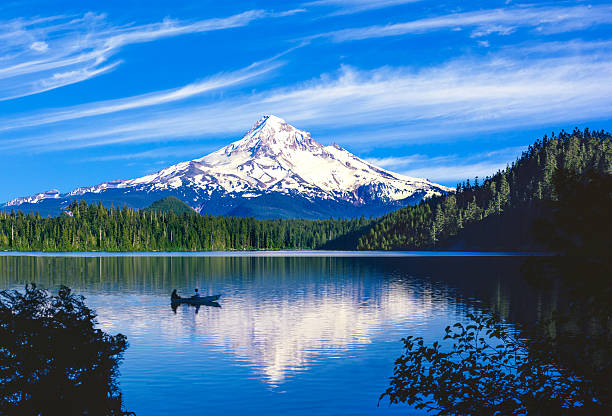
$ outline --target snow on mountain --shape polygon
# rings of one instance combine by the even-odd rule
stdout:
[[[377,167],[359,158],[337,145],[324,146],[314,140],[309,133],[297,129],[278,117],[271,115],[261,118],[242,139],[232,143],[215,152],[201,158],[179,163],[153,174],[130,180],[117,180],[90,187],[82,187],[61,195],[55,190],[25,198],[18,198],[4,205],[38,204],[48,199],[72,200],[76,198],[109,201],[107,194],[117,199],[115,206],[124,203],[125,197],[130,193],[130,205],[140,209],[134,195],[143,195],[141,199],[149,201],[155,196],[176,195],[201,213],[232,213],[232,207],[242,204],[247,200],[274,195],[305,200],[312,204],[325,202],[328,209],[335,203],[357,208],[372,205],[400,206],[446,192],[452,192],[451,188],[435,184],[428,180],[403,176]]]
[[[55,199],[60,198],[60,193],[58,189],[53,189],[45,192],[39,193],[32,196],[26,197],[19,197],[10,201],[5,204],[7,206],[17,206],[26,203],[34,204],[39,202],[45,199]]]

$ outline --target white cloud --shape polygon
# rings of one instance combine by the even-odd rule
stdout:
[[[132,160],[139,159],[143,160],[148,159],[185,158],[193,159],[195,158],[204,156],[216,150],[218,150],[217,147],[205,146],[183,146],[167,147],[162,147],[140,152],[132,152],[92,157],[87,159],[86,161],[102,161],[100,162],[123,160]]]
[[[283,63],[275,62],[275,58],[252,64],[245,68],[232,72],[219,74],[178,88],[113,100],[109,100],[34,114],[18,118],[0,120],[0,132],[38,126],[65,121],[97,116],[166,104],[182,100],[209,92],[245,83],[263,75],[279,67]],[[73,72],[54,77],[53,81],[68,83],[74,82],[75,77],[86,77],[91,74],[81,74],[77,72]]]
[[[293,9],[285,11],[279,12],[272,12],[268,13],[269,18],[270,17],[281,17],[292,16],[296,14],[302,13],[307,11],[307,10],[303,8],[299,8],[297,9]]]
[[[48,48],[49,48],[47,43],[43,41],[37,41],[32,43],[31,42],[30,49],[31,49],[38,52],[44,52],[48,50]]]
[[[406,68],[382,68],[366,71],[344,66],[337,74],[328,74],[302,84],[256,93],[174,108],[153,109],[124,117],[98,118],[95,124],[87,123],[62,125],[46,133],[11,132],[11,139],[4,140],[0,147],[7,150],[27,147],[41,151],[136,142],[151,142],[175,139],[231,136],[243,133],[263,114],[277,114],[298,127],[309,129],[326,129],[339,132],[334,139],[343,145],[373,143],[381,147],[399,142],[434,141],[462,132],[499,131],[528,126],[548,126],[552,123],[581,123],[610,117],[612,89],[612,56],[607,49],[585,49],[586,53],[576,53],[572,48],[559,57],[560,49],[552,56],[531,51],[523,55],[515,50],[482,58],[458,59],[439,66],[418,69]]]
[[[64,72],[60,72],[54,73],[50,78],[39,80],[37,88],[37,92],[42,92],[54,89],[59,87],[76,83],[84,80],[89,79],[112,70],[122,62],[118,61],[101,67],[89,67],[81,68]],[[0,101],[16,98],[23,96],[24,94],[4,97]]]
[[[303,4],[307,7],[316,6],[331,6],[340,9],[331,14],[333,15],[350,14],[364,11],[378,9],[422,1],[420,0],[316,0]]]
[[[481,180],[487,176],[491,176],[500,170],[506,168],[506,162],[477,162],[469,164],[461,163],[436,166],[437,165],[425,166],[400,172],[406,176],[426,178],[435,182],[447,184],[451,186],[467,180],[473,181],[475,177],[479,177]]]
[[[413,154],[406,156],[397,156],[378,158],[370,158],[364,159],[369,162],[376,166],[391,170],[395,170],[404,169],[408,166],[411,166],[415,164],[419,164],[423,162],[423,160],[429,160],[426,156],[418,154]]]
[[[578,30],[593,26],[612,23],[612,6],[608,5],[590,6],[579,6],[566,7],[562,6],[554,7],[517,6],[500,9],[492,9],[452,14],[422,19],[401,23],[345,29],[313,36],[313,38],[326,37],[336,42],[341,42],[413,34],[419,34],[438,30],[464,28],[473,28],[472,37],[480,37],[493,33],[506,35],[521,27],[535,28],[543,33],[554,33]]]
[[[267,12],[260,10],[253,10],[227,17],[187,22],[166,19],[161,22],[142,25],[112,26],[103,14],[88,13],[78,17],[57,16],[34,20],[16,19],[0,23],[0,101],[38,93],[84,80],[108,71],[116,67],[121,61],[107,62],[123,47],[127,45],[154,41],[158,39],[193,33],[199,33],[245,26],[254,20],[268,16]],[[46,38],[45,42],[37,39]]]
[[[427,178],[435,182],[439,182],[451,185],[468,180],[472,181],[476,176],[483,180],[486,176],[491,176],[517,159],[525,149],[523,146],[506,148],[495,151],[461,156],[455,155],[448,155],[432,157],[428,157],[420,154],[405,156],[367,159],[370,163],[408,176]]]

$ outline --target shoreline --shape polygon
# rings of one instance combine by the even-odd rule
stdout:
[[[421,251],[376,251],[316,250],[267,250],[237,251],[159,251],[123,252],[41,252],[15,251],[1,251],[0,256],[7,257],[134,257],[357,257],[361,258],[400,257],[518,257],[551,256],[555,253],[502,251]]]

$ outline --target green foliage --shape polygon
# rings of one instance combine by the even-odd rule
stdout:
[[[141,211],[145,212],[168,213],[172,212],[176,215],[187,214],[195,214],[195,211],[188,205],[179,199],[172,196],[170,196],[154,202],[148,207],[141,210]]]
[[[68,215],[50,218],[42,218],[38,215],[18,213],[5,214],[0,212],[0,250],[41,251],[187,251],[207,250],[314,249],[329,247],[339,248],[334,243],[342,236],[362,233],[371,221],[363,218],[357,219],[304,220],[294,219],[262,220],[250,218],[203,216],[184,213],[179,216],[172,212],[164,213],[131,210],[126,207],[106,209],[102,204],[88,204],[82,201],[71,203],[67,208]]]
[[[405,403],[443,415],[499,414],[586,415],[612,414],[612,308],[610,301],[612,294],[612,259],[609,254],[609,236],[612,231],[612,176],[588,168],[583,174],[576,174],[574,168],[555,168],[550,173],[555,199],[550,201],[552,215],[539,221],[537,234],[542,241],[558,252],[559,256],[529,258],[523,267],[524,277],[537,289],[547,292],[562,292],[567,300],[551,318],[521,325],[520,332],[512,332],[502,323],[490,317],[468,315],[469,325],[458,323],[446,329],[445,341],[452,340],[453,344],[448,349],[438,342],[428,347],[422,338],[404,338],[406,352],[396,361],[395,374],[388,389],[381,397],[389,396],[391,403]]]
[[[118,364],[127,346],[126,338],[122,335],[111,336],[95,328],[96,314],[84,304],[82,297],[74,296],[68,287],[62,287],[54,297],[47,292],[32,286],[26,286],[25,293],[10,291],[0,291],[0,414],[21,415],[57,415],[61,414],[122,415],[122,400],[116,381]]]
[[[554,180],[556,169],[564,169],[582,174],[590,170],[606,174],[612,174],[612,142],[610,134],[603,132],[591,132],[587,129],[584,131],[576,130],[570,134],[563,132],[557,136],[545,137],[528,148],[519,159],[510,166],[478,184],[471,185],[469,181],[458,185],[456,193],[429,199],[417,205],[404,208],[393,212],[380,218],[367,234],[359,239],[358,249],[380,249],[385,250],[431,248],[442,247],[453,237],[461,233],[468,225],[479,223],[484,219],[503,215],[513,210],[521,212],[533,212],[545,201],[557,200],[558,196],[554,191]]]
[[[388,397],[391,403],[406,403],[439,415],[513,415],[536,414],[548,415],[559,414],[590,414],[600,407],[595,403],[584,381],[550,359],[545,350],[531,349],[526,341],[522,341],[505,325],[494,318],[469,314],[469,325],[459,323],[447,328],[443,344],[436,342],[431,346],[427,346],[422,338],[408,337],[404,339],[405,353],[395,362],[395,371],[388,389],[380,398]],[[447,346],[449,339],[452,345]]]

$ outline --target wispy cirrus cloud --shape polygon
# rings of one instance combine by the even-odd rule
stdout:
[[[483,178],[493,175],[498,171],[505,168],[507,164],[506,161],[478,161],[468,162],[456,159],[454,163],[449,163],[437,164],[432,160],[429,165],[417,167],[399,173],[412,177],[425,178],[451,186],[467,180],[473,181],[475,177]]]
[[[245,68],[235,71],[218,74],[196,82],[177,88],[113,100],[108,100],[51,111],[41,112],[22,117],[0,120],[0,132],[28,128],[77,119],[92,117],[172,103],[213,91],[244,84],[264,75],[284,64],[276,60],[279,55],[271,59],[254,63]]]
[[[471,37],[480,37],[495,33],[504,35],[511,33],[519,28],[532,28],[544,33],[557,33],[578,30],[598,25],[612,23],[612,5],[600,5],[592,6],[580,5],[578,6],[551,6],[547,7],[529,6],[521,6],[456,13],[392,24],[344,29],[312,36],[311,38],[328,38],[335,42],[341,42],[424,33],[442,30],[471,28]]]
[[[173,146],[159,147],[154,149],[137,152],[122,153],[91,157],[86,160],[89,161],[100,161],[104,162],[109,161],[134,160],[146,160],[148,159],[155,160],[171,158],[187,158],[192,159],[204,156],[218,149],[213,146],[204,146],[200,145],[192,146]]]
[[[563,51],[558,44],[553,55],[532,50],[524,53],[504,51],[484,57],[456,59],[442,65],[417,69],[385,67],[367,71],[345,66],[336,74],[327,74],[308,82],[288,87],[174,108],[154,109],[120,118],[98,117],[94,126],[90,123],[60,125],[52,131],[34,136],[27,132],[14,131],[0,145],[4,150],[30,148],[39,151],[46,151],[126,143],[163,141],[189,138],[224,137],[243,132],[264,113],[277,114],[298,127],[323,128],[339,132],[335,139],[343,145],[362,145],[376,139],[379,147],[399,142],[442,140],[446,137],[464,132],[499,131],[528,126],[546,126],[552,123],[575,123],[609,118],[612,101],[612,55],[608,46],[601,44],[596,48],[575,49],[577,44],[570,42],[571,48]]]
[[[336,9],[337,10],[330,15],[336,15],[349,14],[395,6],[411,3],[415,3],[422,0],[314,0],[316,1],[311,1],[304,4],[305,7],[320,6],[328,6]]]
[[[264,10],[252,10],[224,18],[216,18],[189,22],[167,19],[161,22],[139,25],[116,26],[109,23],[105,14],[86,13],[82,16],[57,16],[34,19],[16,19],[0,22],[0,100],[7,100],[38,93],[85,80],[109,71],[117,67],[121,61],[108,62],[120,49],[127,45],[154,41],[158,39],[196,33],[227,29],[245,26],[255,20],[268,16]]]
[[[482,179],[492,175],[506,167],[508,163],[520,156],[526,147],[521,146],[514,146],[492,151],[459,156],[455,154],[431,157],[420,154],[379,158],[368,158],[367,161],[375,165],[412,177],[422,177],[431,179],[451,185],[478,177]]]

